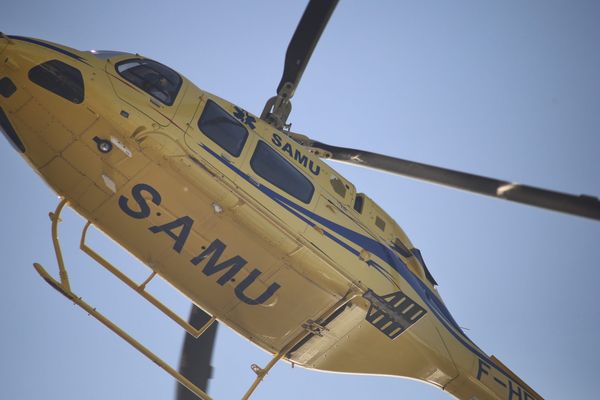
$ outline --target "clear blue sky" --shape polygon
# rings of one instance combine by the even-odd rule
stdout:
[[[594,1],[411,2],[342,0],[323,36],[294,99],[293,128],[325,142],[361,148],[476,173],[579,194],[600,195],[600,2]],[[468,194],[370,171],[339,165],[339,170],[393,215],[423,253],[449,309],[475,342],[496,356],[548,399],[597,398],[599,307],[596,293],[600,269],[600,223]],[[57,198],[2,138],[0,145],[2,226],[0,244],[3,259],[0,286],[0,398],[42,399],[173,399],[175,386],[171,378],[43,283],[30,265],[36,260],[54,269],[47,213],[56,206]],[[46,39],[81,49],[109,49],[137,52],[170,65],[202,87],[258,114],[280,80],[285,50],[306,3],[302,1],[211,2],[207,1],[99,1],[6,1],[0,13],[0,31]],[[67,213],[62,236],[69,245],[65,250],[76,290],[172,362],[177,363],[183,333],[76,251],[81,219]],[[422,384],[396,378],[347,376],[318,373],[281,364],[273,370],[256,394],[256,399],[365,399],[449,399],[448,395]],[[267,356],[244,339],[221,328],[215,355],[215,376],[209,392],[217,399],[239,398],[253,378],[250,363],[266,364]],[[96,234],[92,239],[113,260],[143,273],[107,240]],[[154,289],[185,315],[188,305],[164,285]]]

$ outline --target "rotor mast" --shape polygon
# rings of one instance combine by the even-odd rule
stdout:
[[[292,109],[291,100],[317,43],[339,0],[311,0],[307,6],[290,42],[286,54],[283,74],[277,89],[277,95],[269,99],[266,103],[260,118],[280,130],[288,128],[287,119]]]
[[[305,146],[317,156],[351,164],[370,168],[488,196],[592,219],[600,220],[600,200],[594,196],[569,194],[449,169],[402,159],[368,151],[330,145],[316,141],[304,135],[291,132],[287,119],[292,109],[291,100],[317,43],[339,0],[310,0],[290,42],[286,54],[283,74],[277,89],[277,95],[267,101],[260,118],[285,133],[297,142]]]

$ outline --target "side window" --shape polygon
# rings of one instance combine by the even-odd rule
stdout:
[[[209,138],[233,156],[238,157],[241,153],[248,136],[246,128],[236,119],[223,109],[216,103],[209,99],[198,122],[198,128]]]
[[[345,198],[347,189],[342,180],[337,177],[333,175],[332,175],[330,179],[330,183],[331,185],[334,190],[340,197]]]
[[[263,141],[259,141],[250,162],[251,167],[258,175],[292,196],[305,203],[309,203],[314,192],[314,187],[308,178],[307,178],[279,154]]]
[[[359,213],[362,213],[364,201],[364,199],[362,195],[358,194],[355,199],[354,205],[354,209]]]
[[[412,256],[413,255],[409,250],[399,238],[395,238],[394,242],[392,244],[392,248],[398,252],[398,253],[407,258]]]
[[[120,62],[116,65],[117,72],[124,78],[131,83],[149,94],[156,99],[169,106],[173,104],[181,86],[182,80],[180,76],[173,70],[157,62],[146,59],[131,59]]]
[[[84,99],[84,84],[81,72],[78,69],[58,60],[50,60],[34,67],[28,73],[29,79],[36,84],[76,104],[82,103]]]

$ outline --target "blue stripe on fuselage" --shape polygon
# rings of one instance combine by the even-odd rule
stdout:
[[[385,261],[404,278],[431,310],[432,312],[445,327],[460,343],[477,356],[484,360],[507,378],[512,379],[503,369],[498,366],[464,334],[445,306],[427,286],[411,272],[403,261],[391,250],[380,242],[328,220],[316,214],[293,202],[254,180],[238,168],[203,144],[199,144],[202,148],[229,168],[293,214],[311,226],[317,225],[307,218],[314,220],[364,249],[376,255],[381,259]],[[327,236],[354,254],[360,254],[357,250],[352,248],[329,233]]]
[[[27,37],[17,36],[12,35],[7,38],[23,41],[43,47],[47,48],[67,56],[88,65],[90,64],[82,57],[72,52],[47,42]]]
[[[311,219],[364,249],[382,259],[402,276],[428,305],[435,311],[439,312],[441,318],[449,323],[455,329],[464,335],[445,306],[439,300],[435,303],[431,300],[436,297],[426,285],[411,272],[403,261],[391,250],[378,241],[335,223],[293,202],[256,181],[205,145],[200,144],[201,147],[228,167],[269,197],[311,226],[317,225],[307,218]],[[325,231],[324,232],[327,236],[355,255],[360,254],[357,250]],[[379,271],[382,267],[375,263],[370,263]]]

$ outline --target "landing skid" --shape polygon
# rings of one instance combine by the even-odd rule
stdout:
[[[209,395],[146,347],[78,296],[71,288],[67,271],[64,261],[58,236],[58,225],[61,221],[59,216],[64,208],[69,202],[63,198],[54,212],[49,213],[52,229],[52,239],[59,271],[59,281],[54,278],[38,263],[34,263],[34,267],[43,279],[52,287],[116,334],[168,373],[180,383],[202,400],[213,400]],[[217,318],[214,316],[198,330],[145,290],[146,287],[156,275],[154,271],[139,285],[86,244],[86,235],[92,223],[88,221],[83,229],[80,242],[80,249],[124,283],[148,301],[176,323],[186,330],[186,332],[196,338],[203,334]],[[255,364],[251,364],[252,371],[256,374],[256,378],[241,400],[247,400],[276,363],[281,359],[310,333],[310,329],[306,328],[307,332],[302,333],[289,342],[277,353],[273,357],[266,367],[262,368]],[[315,323],[319,323],[345,305],[358,295],[357,291],[351,290],[322,315]]]

